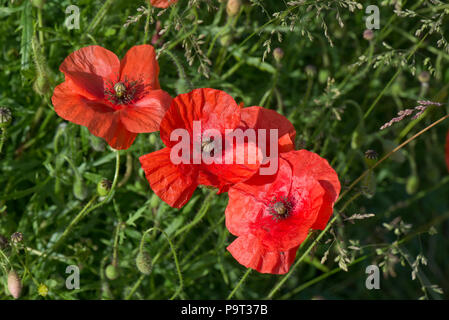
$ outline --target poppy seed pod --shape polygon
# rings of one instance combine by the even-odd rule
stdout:
[[[8,275],[8,281],[7,279],[8,289],[9,293],[15,298],[13,299],[17,299],[20,297],[22,289],[22,285],[21,280],[16,271],[12,270],[11,270]]]
[[[23,234],[20,232],[16,232],[11,235],[11,241],[14,243],[19,243],[23,241]]]
[[[227,11],[228,16],[232,17],[238,14],[240,10],[241,4],[241,0],[228,0],[226,11]]]
[[[11,110],[5,107],[0,107],[0,128],[5,128],[9,126],[12,120]]]
[[[139,271],[144,274],[148,276],[151,272],[152,268],[152,261],[151,257],[148,253],[140,250],[136,258],[136,265]]]
[[[110,280],[116,280],[119,276],[119,271],[116,265],[111,264],[107,266],[105,271],[106,277]]]
[[[111,181],[106,179],[102,179],[97,185],[97,193],[102,197],[107,196],[110,191],[112,186],[112,182]]]

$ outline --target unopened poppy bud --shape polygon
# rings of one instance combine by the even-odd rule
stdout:
[[[274,58],[276,61],[276,62],[280,63],[280,62],[284,56],[284,51],[280,48],[276,48],[275,50],[274,48],[273,54]]]
[[[45,0],[31,0],[32,5],[38,8],[42,9],[45,3]]]
[[[107,266],[105,271],[106,277],[110,280],[114,280],[118,278],[119,276],[119,272],[118,267],[112,264],[111,264]]]
[[[12,270],[8,273],[8,277],[7,284],[9,293],[15,298],[13,299],[17,299],[20,297],[22,289],[22,285],[21,280],[16,271]]]
[[[407,194],[411,195],[416,193],[419,187],[419,179],[417,175],[413,175],[409,177],[406,184],[406,190]]]
[[[228,0],[226,11],[227,11],[228,16],[234,16],[238,14],[240,10],[241,4],[241,0]]]
[[[157,142],[157,138],[155,134],[151,134],[149,138],[150,143],[151,145],[155,145]]]
[[[85,187],[83,180],[79,177],[75,177],[75,180],[73,186],[73,192],[75,196],[78,200],[82,200],[86,199],[87,195],[87,190]]]
[[[48,79],[43,75],[38,75],[38,76],[33,85],[33,90],[34,88],[35,92],[42,96],[44,95],[48,92],[50,87],[49,86]]]
[[[155,194],[153,194],[150,201],[150,208],[154,208],[158,207],[158,206],[160,202],[160,198]]]
[[[12,120],[11,110],[5,107],[0,107],[0,128],[5,128],[9,126]]]
[[[40,284],[38,288],[38,294],[43,297],[46,297],[49,291],[48,287],[44,284]]]
[[[430,73],[426,71],[421,72],[418,76],[418,80],[422,83],[428,83],[430,80]]]
[[[11,241],[14,243],[19,243],[23,241],[23,234],[20,232],[16,232],[11,235]]]
[[[136,265],[139,271],[142,273],[146,275],[148,275],[151,273],[152,267],[152,260],[150,255],[146,252],[139,251],[139,252],[136,258]]]
[[[374,32],[370,29],[368,29],[364,31],[363,36],[364,39],[370,41],[374,38]]]
[[[112,182],[111,181],[106,179],[102,179],[97,185],[97,192],[99,195],[99,196],[103,197],[108,195],[110,191],[112,186]]]

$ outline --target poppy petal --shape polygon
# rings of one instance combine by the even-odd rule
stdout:
[[[121,121],[118,113],[104,104],[94,101],[89,100],[82,96],[71,91],[73,85],[69,79],[67,81],[57,86],[52,97],[52,101],[56,113],[61,117],[76,124],[86,126],[91,133],[106,140],[109,145],[115,149],[128,149],[132,144],[137,134],[128,131]]]
[[[238,142],[232,144],[233,148],[224,148],[221,163],[205,164],[201,167],[218,177],[219,185],[212,185],[222,190],[228,188],[227,186],[242,182],[247,180],[257,173],[258,169],[259,169],[262,157],[260,150],[255,142]],[[229,156],[230,161],[227,160]],[[240,156],[244,157],[239,159]],[[229,138],[225,138],[226,141]]]
[[[241,126],[258,130],[259,129],[263,129],[267,130],[274,129],[278,129],[279,145],[279,152],[287,152],[294,149],[294,143],[296,132],[294,127],[290,121],[287,118],[273,110],[268,109],[256,106],[241,109]],[[267,131],[267,144],[270,143],[268,139],[269,135]],[[267,147],[268,154],[270,154],[268,149],[268,145]]]
[[[83,95],[90,99],[104,99],[105,83],[117,80],[119,76],[120,68],[120,62],[116,55],[110,51],[99,46],[88,46],[78,50],[69,55],[63,62],[60,67],[60,71],[64,73],[66,78],[71,80],[76,87],[84,93]]]
[[[311,176],[317,180],[325,190],[325,193],[322,206],[318,215],[317,219],[312,227],[314,229],[324,230],[328,221],[333,212],[333,206],[339,195],[341,188],[337,173],[334,170],[325,159],[314,153],[306,150],[299,150],[282,154],[281,157],[287,160],[291,165],[293,169],[293,176]]]
[[[188,93],[179,95],[175,98],[163,119],[160,126],[161,138],[166,146],[172,146],[177,143],[170,141],[170,134],[177,129],[186,129],[192,138],[193,132],[193,121],[201,121],[201,133],[209,129],[217,130],[223,134],[225,133],[225,129],[235,129],[238,125],[240,121],[240,108],[231,96],[224,91],[207,88],[202,88],[196,89]],[[200,137],[193,137],[196,139]]]
[[[272,199],[279,194],[288,194],[291,188],[292,174],[291,168],[286,161],[281,159],[279,169],[276,175],[266,176],[257,175],[244,182],[236,184],[230,188],[228,194],[229,198],[228,205],[225,212],[226,218],[226,227],[231,233],[237,236],[242,235],[251,231],[251,226],[255,224],[258,218],[264,215],[268,209]]]
[[[236,260],[245,267],[254,269],[261,273],[278,274],[284,274],[288,272],[295,259],[298,248],[297,246],[286,251],[275,250],[271,250],[263,246],[261,242],[253,235],[249,234],[249,235],[240,236],[231,243],[227,248],[227,249]]]
[[[180,208],[189,201],[198,184],[197,183],[198,170],[192,166],[182,165],[177,165],[173,164],[170,158],[171,148],[165,148],[160,150],[140,157],[139,159],[142,167],[145,172],[146,177],[152,189],[161,199],[172,207],[176,208]]]
[[[120,81],[129,80],[134,81],[139,80],[143,81],[143,84],[153,90],[156,89],[160,89],[158,78],[159,72],[159,66],[156,57],[156,53],[154,49],[151,45],[137,45],[139,46],[134,46],[129,50],[121,61],[120,70]]]
[[[137,133],[160,131],[159,130],[160,123],[166,111],[170,105],[172,99],[168,93],[162,90],[151,90],[142,99],[131,105],[121,110],[120,114],[122,122],[129,131]]]

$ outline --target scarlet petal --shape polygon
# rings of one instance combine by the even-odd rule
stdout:
[[[192,138],[193,130],[193,121],[201,121],[201,126],[202,132],[208,129],[214,129],[224,134],[226,129],[233,129],[237,127],[240,121],[240,108],[231,96],[223,91],[209,88],[203,88],[201,89],[196,89],[189,93],[179,95],[175,98],[162,121],[160,126],[161,138],[166,146],[172,146],[177,143],[170,141],[170,136],[171,132],[177,129],[186,129]]]
[[[175,4],[178,0],[151,0],[151,5],[158,8],[163,8],[163,9],[167,8],[171,5]]]
[[[294,149],[294,143],[296,132],[294,127],[288,119],[275,111],[257,106],[245,108],[241,109],[241,126],[258,130],[259,129],[263,129],[267,130],[267,143],[269,143],[269,129],[278,129],[279,145],[279,152],[287,152]]]
[[[64,73],[67,79],[73,81],[74,87],[71,89],[76,91],[89,99],[103,99],[104,95],[105,83],[114,81],[119,78],[120,66],[120,62],[116,55],[110,51],[99,46],[88,46],[78,50],[69,55],[60,66],[60,71]]]
[[[152,89],[160,89],[158,78],[159,72],[159,66],[156,57],[155,49],[150,45],[139,45],[133,47],[129,50],[121,61],[120,72],[120,79],[123,81],[127,79],[130,80],[142,80],[145,85]]]
[[[257,173],[258,169],[259,169],[262,157],[260,151],[255,142],[245,142],[242,143],[238,142],[233,143],[233,149],[228,150],[225,146],[220,164],[212,163],[201,167],[218,177],[219,184],[214,186],[222,189],[227,189],[229,185],[231,185],[248,180],[250,178]],[[226,159],[227,155],[232,160],[226,163]],[[242,158],[238,159],[240,155]]]
[[[257,175],[245,182],[239,183],[230,188],[228,193],[229,199],[228,205],[225,212],[226,218],[226,227],[231,233],[237,236],[252,232],[252,226],[257,223],[258,219],[266,214],[273,198],[279,195],[288,195],[291,187],[292,175],[291,167],[286,162],[281,159],[279,170],[276,175],[268,176],[263,176]]]
[[[118,113],[104,104],[94,101],[89,100],[79,94],[72,92],[73,83],[69,80],[67,81],[57,86],[54,91],[52,102],[55,108],[55,112],[61,117],[76,124],[87,127],[91,133],[106,140],[109,145],[115,149],[128,149],[132,144],[137,134],[128,131],[121,121]]]
[[[160,150],[140,157],[141,165],[145,172],[146,177],[153,191],[166,203],[175,208],[180,208],[189,201],[193,193],[198,186],[197,182],[198,170],[192,166],[182,165],[174,165],[170,158],[171,148],[165,148]]]
[[[227,249],[238,262],[248,268],[254,269],[261,273],[280,274],[284,274],[288,272],[295,259],[298,248],[297,246],[286,251],[274,250],[264,247],[260,241],[254,235],[248,234],[250,235],[241,236],[234,240],[227,248]]]
[[[325,159],[314,153],[306,150],[299,150],[282,154],[281,157],[287,160],[291,165],[293,169],[293,176],[311,176],[317,180],[325,190],[325,193],[322,206],[318,215],[317,219],[312,228],[322,230],[325,228],[328,221],[333,212],[333,206],[339,195],[341,188],[337,173],[334,170]]]
[[[172,100],[169,94],[162,90],[151,90],[145,97],[134,104],[122,109],[120,113],[121,120],[129,131],[136,133],[150,132],[159,131],[160,123],[166,111],[169,107]]]
[[[448,169],[449,171],[449,130],[447,135],[446,142],[446,161]]]

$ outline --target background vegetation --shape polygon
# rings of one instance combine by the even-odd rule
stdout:
[[[440,299],[449,297],[449,177],[444,161],[444,147],[448,121],[441,122],[394,153],[373,170],[364,152],[374,150],[380,159],[397,146],[448,113],[449,52],[445,38],[449,21],[449,5],[437,0],[335,1],[246,1],[233,17],[226,13],[226,1],[184,0],[166,10],[150,8],[145,1],[47,0],[41,9],[24,0],[0,1],[0,105],[11,109],[13,121],[7,131],[0,157],[0,233],[2,237],[0,260],[0,299],[12,299],[6,288],[7,274],[12,265],[23,281],[22,299],[166,299],[172,297],[187,299],[224,299],[233,291],[233,298],[332,299]],[[152,43],[159,50],[160,84],[173,96],[190,91],[190,87],[211,87],[225,90],[245,106],[259,105],[276,110],[289,118],[297,128],[297,147],[315,151],[330,161],[340,176],[344,194],[336,206],[336,219],[325,233],[314,232],[298,253],[298,262],[287,277],[251,272],[243,282],[239,282],[246,271],[225,249],[233,239],[223,224],[227,195],[216,196],[206,189],[200,189],[183,209],[175,210],[160,201],[151,191],[138,162],[138,157],[162,147],[158,134],[140,134],[129,150],[121,152],[116,186],[112,196],[105,199],[96,199],[96,187],[101,178],[115,179],[116,153],[85,128],[64,121],[54,113],[50,99],[54,86],[64,80],[58,67],[67,55],[84,46],[98,44],[122,57],[131,46],[144,43]],[[173,243],[182,276],[182,289],[174,258],[166,237],[158,231],[148,233],[143,246],[154,260],[151,275],[143,275],[136,269],[135,260],[144,231],[155,226],[163,230]],[[430,107],[416,120],[408,118],[384,130],[378,130],[401,110],[416,107],[418,99],[442,102],[443,106]],[[372,3],[380,7],[380,30],[374,30],[372,41],[364,38],[366,7]],[[372,264],[381,265],[383,272],[379,290],[367,290],[365,268]],[[80,290],[66,290],[67,265],[78,265],[81,271]],[[65,28],[66,8],[72,3],[80,8],[80,29]],[[115,261],[118,265],[118,278],[110,281],[105,275],[105,268]],[[87,204],[87,214],[73,229],[68,227]],[[22,232],[23,240],[13,245],[9,237],[15,232]],[[284,54],[277,62],[272,54],[275,48],[281,48]],[[50,290],[45,297],[41,283]]]

